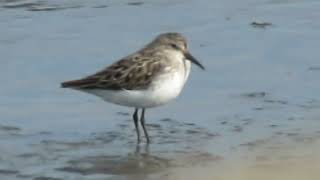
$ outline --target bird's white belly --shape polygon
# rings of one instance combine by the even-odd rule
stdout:
[[[173,73],[169,73],[161,75],[154,80],[149,88],[145,90],[125,90],[125,89],[117,91],[111,90],[100,90],[98,89],[85,91],[95,95],[100,97],[106,101],[119,105],[140,108],[149,108],[159,106],[165,104],[174,99],[179,95],[188,77],[190,69],[190,62],[187,61],[184,65],[183,71]]]

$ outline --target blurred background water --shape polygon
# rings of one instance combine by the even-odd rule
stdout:
[[[0,179],[166,179],[168,169],[199,165],[208,161],[218,163],[230,159],[241,159],[256,149],[280,148],[283,144],[308,147],[308,143],[314,144],[320,135],[320,88],[319,33],[320,3],[316,0],[237,0],[201,0],[197,1],[185,0],[152,0],[148,1],[102,0],[41,0],[0,0],[0,83]],[[132,109],[109,104],[93,96],[60,88],[60,82],[89,75],[120,58],[140,48],[160,33],[170,31],[179,32],[185,35],[189,41],[191,52],[207,67],[207,71],[203,72],[197,68],[193,68],[191,76],[181,96],[174,102],[162,107],[153,109],[147,112],[147,123],[153,143],[149,146],[144,145],[136,146],[134,129],[131,117]]]

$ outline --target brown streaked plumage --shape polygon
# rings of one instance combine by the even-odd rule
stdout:
[[[119,90],[123,89],[130,90],[136,90],[145,89],[149,86],[152,81],[152,78],[164,70],[165,64],[161,61],[161,57],[154,56],[153,53],[155,51],[142,51],[124,58],[115,63],[108,67],[94,74],[82,79],[78,80],[63,82],[61,87],[69,87],[77,89],[100,89]]]
[[[140,121],[148,143],[150,142],[149,137],[145,127],[144,119],[145,109],[164,104],[173,99],[180,93],[187,78],[190,71],[191,62],[203,69],[205,68],[189,53],[187,46],[187,42],[185,38],[178,33],[165,33],[158,36],[150,43],[140,50],[120,60],[100,71],[94,74],[78,80],[68,81],[61,83],[61,87],[75,89],[97,95],[107,101],[120,105],[134,107],[135,111],[133,117],[139,143],[140,141],[140,135],[138,123],[138,110],[142,109]]]

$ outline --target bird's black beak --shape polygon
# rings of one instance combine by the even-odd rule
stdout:
[[[184,55],[186,59],[191,61],[193,63],[200,67],[201,69],[205,70],[204,66],[195,58],[194,58],[188,51],[184,53]]]

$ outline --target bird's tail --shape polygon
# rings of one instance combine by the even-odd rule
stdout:
[[[82,79],[78,80],[74,80],[62,82],[61,85],[62,88],[79,88],[87,86],[93,83],[93,80],[91,79]]]

